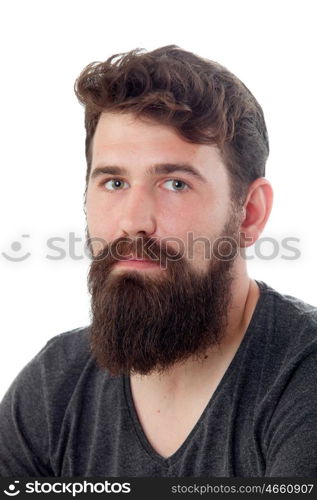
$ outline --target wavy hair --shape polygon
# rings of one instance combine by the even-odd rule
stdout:
[[[175,45],[169,45],[149,52],[144,49],[137,49],[124,53],[113,55],[104,62],[94,62],[85,67],[75,82],[75,92],[80,102],[85,106],[86,150],[87,169],[86,176],[86,191],[90,174],[92,154],[91,147],[92,141],[100,115],[104,111],[123,113],[128,112],[140,117],[145,117],[170,126],[186,141],[199,144],[214,144],[218,146],[229,175],[232,198],[237,202],[243,203],[249,184],[257,178],[265,175],[265,166],[269,151],[268,136],[262,108],[246,86],[234,75],[219,64],[182,49]]]

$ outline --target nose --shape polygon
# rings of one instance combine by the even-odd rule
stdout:
[[[120,229],[121,233],[125,236],[130,236],[134,237],[139,235],[148,236],[152,235],[156,230],[156,221],[155,206],[153,195],[142,186],[135,186],[129,189],[129,192],[123,202],[121,215],[119,219]]]

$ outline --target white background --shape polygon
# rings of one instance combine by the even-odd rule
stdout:
[[[68,235],[72,232],[82,240],[75,245],[77,256],[83,256],[84,228],[83,198],[85,173],[83,109],[77,102],[73,92],[74,80],[86,64],[138,47],[150,50],[168,44],[174,44],[225,65],[247,85],[263,107],[270,136],[271,153],[266,173],[275,191],[274,207],[266,229],[262,236],[276,238],[280,246],[284,237],[294,237],[300,240],[296,245],[302,254],[298,260],[283,260],[280,255],[291,255],[281,247],[277,258],[268,260],[254,259],[249,266],[250,275],[267,283],[278,290],[317,305],[315,252],[316,244],[316,123],[317,101],[316,55],[317,37],[314,1],[212,1],[160,0],[156,2],[91,0],[87,1],[14,1],[2,3],[0,14],[1,158],[1,223],[0,262],[1,282],[0,398],[20,370],[43,346],[49,338],[64,331],[89,324],[89,299],[86,283],[89,262],[88,258],[55,260],[45,258],[46,253],[57,256],[52,250],[48,252],[46,241],[51,237],[66,238],[61,244],[67,250]],[[16,258],[28,252],[32,255],[22,262],[11,262],[2,253]],[[23,245],[19,251],[11,247],[15,241]],[[266,255],[272,254],[272,246],[267,246]]]

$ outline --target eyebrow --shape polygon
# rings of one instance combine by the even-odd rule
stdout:
[[[149,175],[151,176],[165,174],[169,174],[177,172],[187,173],[188,174],[202,182],[207,183],[207,179],[194,167],[188,164],[167,164],[158,164],[154,165],[146,170],[145,175]],[[108,166],[104,166],[96,167],[92,172],[90,178],[92,180],[105,174],[115,175],[122,176],[128,176],[128,171],[126,168],[112,165]]]

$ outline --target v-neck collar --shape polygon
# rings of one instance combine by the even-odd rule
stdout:
[[[257,319],[265,301],[266,292],[269,288],[264,282],[255,280],[260,289],[260,295],[257,302],[247,329],[239,346],[234,356],[221,379],[202,413],[194,426],[178,449],[170,456],[166,458],[156,452],[145,435],[134,404],[131,387],[130,377],[126,375],[122,376],[123,389],[126,401],[132,422],[139,440],[142,446],[151,458],[162,466],[168,468],[177,462],[191,441],[196,432],[203,422],[207,413],[211,410],[228,379],[233,375],[240,365],[240,361],[243,357],[243,353],[256,324]]]

